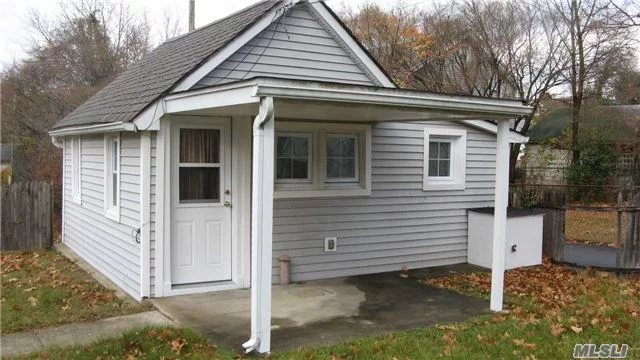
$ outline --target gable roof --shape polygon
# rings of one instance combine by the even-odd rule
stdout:
[[[156,100],[167,93],[182,79],[198,67],[229,42],[250,27],[267,13],[285,1],[283,0],[264,0],[208,25],[181,36],[165,42],[121,74],[105,87],[61,120],[55,124],[54,129],[72,126],[108,123],[129,122]]]
[[[618,106],[600,106],[593,108],[585,108],[581,128],[585,130],[598,133],[601,138],[610,143],[623,143],[632,141],[638,136],[637,132],[640,127],[640,105],[622,105]],[[528,134],[530,138],[530,143],[535,144],[541,143],[553,139],[563,140],[567,135],[567,131],[570,129],[572,112],[570,108],[565,107],[554,110],[543,117],[531,128]]]

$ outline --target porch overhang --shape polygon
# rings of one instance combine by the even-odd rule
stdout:
[[[240,115],[255,116],[258,112],[258,105],[261,98],[273,98],[277,118],[293,120],[348,122],[364,122],[433,121],[461,121],[471,126],[497,134],[497,125],[485,120],[506,120],[531,113],[531,108],[520,101],[444,94],[393,88],[388,88],[274,78],[256,78],[247,80],[172,94],[163,99],[161,114],[209,115]],[[527,143],[528,138],[512,130],[508,140],[513,143]]]

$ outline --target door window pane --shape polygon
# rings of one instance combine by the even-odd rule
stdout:
[[[447,177],[451,176],[451,142],[445,141],[430,141],[429,146],[428,176],[439,177]]]
[[[310,145],[310,135],[291,135],[281,135],[277,136],[276,151],[276,179],[295,179],[302,180],[310,178],[309,169],[310,153],[309,149]]]
[[[182,128],[180,131],[180,163],[220,163],[220,129],[200,129]]]
[[[179,195],[181,203],[208,202],[220,202],[220,168],[216,167],[180,167],[179,172]]]
[[[326,151],[327,157],[326,177],[330,180],[357,180],[357,163],[356,159],[357,155],[357,137],[354,135],[327,135]]]

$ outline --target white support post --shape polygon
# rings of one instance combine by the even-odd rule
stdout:
[[[490,305],[490,310],[498,312],[503,310],[503,295],[505,264],[506,231],[507,217],[508,195],[509,173],[509,155],[510,151],[509,142],[509,126],[510,124],[508,120],[499,120],[497,127],[497,143],[495,194],[495,201],[492,255],[492,273]]]
[[[253,151],[251,221],[251,338],[243,344],[246,352],[256,351],[263,354],[270,353],[271,318],[272,244],[274,177],[274,144],[275,133],[273,103],[273,99],[269,97],[261,98],[260,109],[253,126]]]

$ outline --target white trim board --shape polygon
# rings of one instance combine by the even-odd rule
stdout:
[[[55,138],[62,136],[73,135],[87,134],[100,133],[110,132],[131,131],[136,131],[134,123],[130,122],[122,123],[124,122],[118,122],[116,123],[97,124],[91,125],[77,126],[65,128],[57,130],[53,130],[49,132],[49,135]]]
[[[487,131],[494,134],[497,134],[497,125],[484,120],[463,120],[464,123],[470,126],[483,130]],[[529,141],[529,137],[523,135],[515,131],[511,130],[509,132],[509,143],[526,143]]]
[[[179,295],[241,288],[249,286],[249,232],[250,193],[249,176],[250,161],[246,161],[246,152],[250,152],[251,144],[245,138],[243,142],[234,141],[239,137],[246,136],[250,126],[249,118],[245,118],[247,124],[243,124],[240,118],[231,118],[231,138],[232,204],[237,205],[232,207],[232,275],[231,281],[227,281],[207,283],[201,286],[191,285],[185,285],[173,286],[171,282],[170,254],[171,244],[171,191],[171,164],[170,160],[171,148],[170,134],[172,122],[183,120],[189,122],[207,124],[213,119],[223,119],[219,117],[195,117],[174,115],[164,117],[160,123],[157,146],[157,194],[155,266],[155,297]],[[240,163],[244,166],[233,166]],[[234,119],[240,120],[235,123]]]

